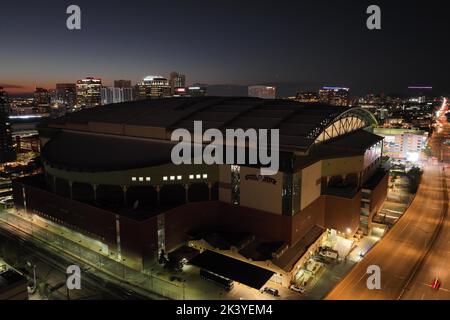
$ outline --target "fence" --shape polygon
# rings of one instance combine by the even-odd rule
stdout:
[[[68,253],[73,256],[95,268],[112,276],[119,280],[140,288],[170,299],[179,300],[185,299],[185,286],[182,284],[175,284],[150,272],[145,273],[132,269],[108,256],[102,254],[89,249],[67,238],[36,225],[22,217],[4,210],[0,210],[0,219],[18,229],[32,236],[32,237],[48,244],[47,249],[55,248]]]

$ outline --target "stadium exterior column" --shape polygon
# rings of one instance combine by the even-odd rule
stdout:
[[[70,199],[73,200],[73,181],[68,180],[70,181],[68,181],[70,192]]]
[[[96,184],[92,184],[92,186],[94,193],[94,201],[97,201],[97,191],[98,185]]]
[[[127,193],[129,186],[125,185],[123,187],[122,185],[123,195],[123,203],[125,207],[127,203]]]
[[[157,196],[157,205],[160,206],[160,193],[161,189],[160,185],[158,185],[156,186]]]
[[[209,201],[213,200],[212,199],[212,183],[210,182],[208,182],[208,191]]]
[[[188,203],[189,201],[189,184],[185,184],[185,202]]]

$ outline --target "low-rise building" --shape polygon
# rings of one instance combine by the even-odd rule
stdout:
[[[422,154],[427,145],[429,136],[427,131],[415,129],[393,128],[375,128],[375,133],[384,137],[384,149],[383,151],[384,155],[394,159],[403,160],[407,160],[411,162],[417,162],[422,156]]]

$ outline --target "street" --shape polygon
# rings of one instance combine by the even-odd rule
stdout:
[[[450,232],[450,221],[448,213],[442,227],[442,229],[433,245],[433,246],[430,252],[426,257],[424,261],[410,285],[408,287],[405,293],[401,298],[405,300],[450,300]],[[442,283],[440,290],[436,291],[431,289],[431,283],[437,277]],[[447,178],[447,186],[450,185],[450,179]]]
[[[445,189],[444,173],[442,165],[430,163],[424,165],[424,172],[421,184],[414,200],[404,215],[391,230],[341,282],[325,297],[330,300],[393,300],[401,298],[406,299],[450,299],[449,289],[450,273],[448,268],[450,241],[450,231],[448,217],[445,219],[448,206],[448,182]],[[378,265],[381,269],[381,290],[368,290],[367,285],[368,274],[367,270],[370,265]],[[448,135],[449,125],[445,122],[444,129],[437,131],[429,143],[435,153],[440,154],[442,135]],[[440,277],[443,284],[439,292],[435,292],[429,286],[435,277]]]
[[[450,184],[450,168],[446,168],[446,175],[447,196],[446,203],[447,214],[442,225],[442,229],[420,268],[411,282],[404,294],[401,298],[407,300],[450,300],[450,218],[448,214],[448,192]],[[450,155],[448,151],[441,150],[445,147],[442,146],[443,141],[450,139],[450,125],[445,117],[445,113],[447,106],[443,105],[438,122],[440,126],[437,132],[430,141],[430,145],[434,154],[438,157],[442,157],[447,164],[450,160]],[[438,277],[442,284],[440,290],[436,291],[431,289],[431,282]]]

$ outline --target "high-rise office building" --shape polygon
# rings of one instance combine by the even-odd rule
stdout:
[[[187,91],[187,95],[191,97],[202,97],[207,95],[207,88],[203,86],[197,85],[193,85],[195,86],[188,87],[186,91]]]
[[[161,76],[147,76],[143,81],[137,84],[136,89],[136,98],[139,100],[143,99],[160,98],[171,97],[171,87],[168,80]]]
[[[57,99],[56,100],[57,95],[56,93],[56,89],[52,89],[54,88],[48,90],[50,99],[50,104],[55,104]]]
[[[102,105],[110,104],[115,103],[119,103],[131,101],[133,100],[133,89],[130,87],[102,87],[101,92],[101,97]]]
[[[76,105],[77,99],[77,89],[76,84],[72,83],[58,83],[60,84],[56,84],[56,103],[61,105],[65,105],[67,107],[72,108]]]
[[[16,154],[13,148],[12,143],[12,138],[11,131],[8,114],[7,96],[5,91],[0,86],[0,163],[3,163],[13,161],[16,159]]]
[[[339,87],[323,87],[319,92],[319,99],[321,103],[327,104],[335,106],[349,106],[351,102],[350,94],[350,90],[349,88]]]
[[[248,89],[248,96],[251,97],[255,97],[265,99],[275,99],[276,97],[276,88],[271,86],[250,86]]]
[[[182,89],[186,87],[186,76],[178,73],[177,72],[173,72],[170,74],[169,83],[171,87],[171,93],[172,95],[176,94],[177,90],[178,89]]]
[[[101,93],[102,81],[100,78],[88,77],[77,81],[77,105],[80,107],[95,107],[101,105]]]
[[[49,106],[51,100],[49,91],[47,89],[36,87],[35,91],[34,92],[34,100],[37,106]]]
[[[189,96],[188,88],[176,88],[174,94],[173,92],[173,97],[184,97]]]
[[[319,96],[317,92],[311,91],[305,91],[301,92],[298,92],[295,99],[296,101],[304,103],[315,103],[319,102]]]

